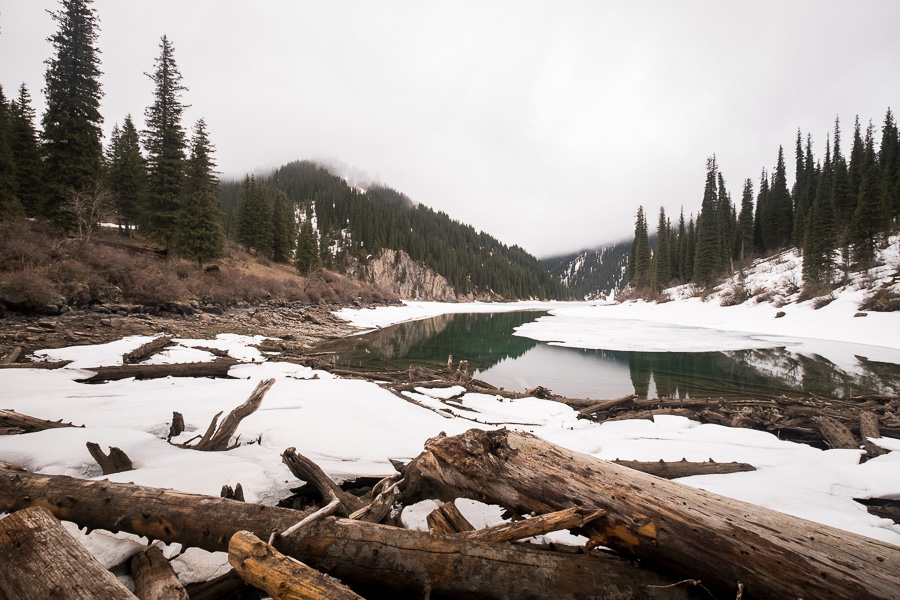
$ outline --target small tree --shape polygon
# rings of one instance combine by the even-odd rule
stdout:
[[[221,255],[224,247],[224,231],[222,223],[222,214],[219,204],[218,181],[213,158],[214,147],[209,140],[205,123],[201,118],[195,125],[191,143],[191,153],[186,165],[186,178],[181,206],[176,216],[175,248],[177,253],[186,258],[198,261],[198,264]]]
[[[318,246],[318,241],[314,230],[312,226],[311,219],[307,218],[302,224],[299,233],[297,244],[295,263],[298,271],[301,275],[307,276],[317,271],[321,268],[321,263]]]
[[[108,222],[114,216],[114,206],[112,194],[107,189],[97,186],[91,191],[74,192],[67,197],[61,208],[71,219],[76,226],[78,238],[85,243],[91,243],[93,235],[104,222]]]

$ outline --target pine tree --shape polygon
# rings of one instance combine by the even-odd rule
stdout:
[[[864,142],[862,138],[859,118],[858,114],[855,118],[854,128],[853,143],[851,148],[850,159],[847,170],[848,174],[849,188],[849,192],[852,197],[858,198],[861,184],[865,158],[864,155]]]
[[[176,251],[180,256],[197,261],[199,264],[221,255],[224,247],[224,234],[221,211],[219,206],[218,179],[212,154],[215,149],[209,139],[204,120],[200,119],[195,125],[190,145],[190,155],[187,161],[182,204],[177,214],[174,241]]]
[[[761,223],[764,245],[767,251],[779,249],[790,244],[793,227],[792,218],[792,203],[787,187],[783,148],[779,147],[776,169],[772,176],[771,186],[768,192],[765,212]]]
[[[647,222],[642,206],[639,206],[636,218],[635,235],[630,254],[628,268],[628,283],[637,289],[645,288],[650,285],[651,255]]]
[[[850,240],[852,244],[854,258],[865,267],[870,267],[874,259],[877,239],[878,234],[886,229],[888,216],[881,192],[881,174],[877,162],[874,147],[874,135],[873,128],[870,122],[865,138],[862,162],[862,173],[856,209],[853,215],[850,230]]]
[[[762,254],[767,250],[765,243],[763,232],[763,215],[769,211],[769,198],[769,185],[767,172],[764,168],[761,174],[759,191],[757,195],[756,210],[754,217],[754,245],[756,252]]]
[[[180,100],[181,93],[187,89],[182,84],[182,77],[175,62],[171,43],[163,35],[160,46],[160,55],[157,60],[153,74],[148,74],[155,87],[153,104],[145,110],[146,129],[143,133],[148,156],[148,203],[143,215],[143,225],[148,236],[164,244],[166,248],[170,246],[175,229],[175,223],[182,198],[186,141],[181,119],[185,107]]]
[[[666,288],[671,280],[671,259],[670,240],[668,222],[666,218],[664,208],[660,208],[657,230],[657,239],[651,261],[650,285],[655,291],[660,291]]]
[[[311,218],[307,217],[303,222],[300,228],[296,247],[295,264],[300,274],[307,275],[317,270],[321,267],[321,261],[318,246],[318,241],[311,222]]]
[[[697,221],[697,239],[693,280],[702,286],[706,287],[712,284],[721,272],[722,262],[722,239],[719,221],[717,217],[717,168],[714,156],[707,160],[707,174],[700,214]]]
[[[16,194],[16,164],[9,144],[10,128],[9,108],[0,85],[0,220],[14,219],[24,216],[24,210]]]
[[[795,183],[792,189],[793,213],[793,222],[792,241],[795,246],[802,247],[805,236],[805,229],[809,212],[812,206],[810,189],[811,175],[810,170],[814,168],[808,155],[811,151],[811,136],[807,135],[807,144],[805,152],[801,144],[801,133],[798,128],[798,134],[796,152],[796,172]]]
[[[16,163],[15,176],[16,195],[21,203],[27,216],[34,217],[43,206],[44,190],[44,171],[39,140],[34,125],[35,113],[31,105],[31,97],[24,83],[20,85],[18,98],[10,103],[9,118],[9,146]]]
[[[730,272],[732,259],[734,251],[737,226],[734,208],[726,188],[724,177],[720,170],[717,174],[718,191],[716,209],[716,216],[721,242],[720,252],[721,260],[720,270]]]
[[[829,141],[826,145],[825,161],[818,182],[819,188],[815,196],[815,200],[809,215],[803,247],[803,275],[806,285],[830,284],[835,266],[835,250],[838,244],[837,217],[830,190],[832,183],[833,170]]]
[[[673,271],[673,275],[679,282],[684,282],[687,278],[686,254],[687,252],[686,247],[688,243],[687,234],[687,230],[684,218],[684,211],[682,206],[680,212],[677,240],[677,244],[673,247],[674,251],[672,255],[676,255],[676,262],[677,266]]]
[[[743,265],[753,250],[753,223],[754,217],[753,212],[754,208],[753,201],[753,185],[752,180],[748,178],[745,182],[742,194],[741,208],[738,220],[738,232],[737,236],[738,254],[738,259]]]
[[[900,131],[890,108],[888,108],[884,119],[882,130],[882,138],[878,157],[880,169],[882,174],[882,188],[883,202],[888,209],[891,217],[895,220],[900,214]]]
[[[73,194],[88,192],[95,189],[101,181],[102,171],[102,118],[99,108],[102,92],[100,81],[99,51],[96,47],[98,32],[98,20],[91,0],[62,0],[63,10],[51,14],[60,29],[49,39],[54,49],[54,56],[48,60],[45,75],[46,110],[42,118],[42,134],[48,192],[43,210],[44,214],[65,225],[72,224],[62,209],[64,201]]]
[[[832,148],[832,187],[831,192],[832,200],[838,215],[838,223],[849,224],[856,208],[857,196],[853,194],[846,161],[841,151],[839,119],[835,118],[834,137]]]
[[[274,194],[273,209],[273,259],[277,262],[289,263],[295,255],[297,232],[297,226],[293,206],[284,191],[279,190]]]
[[[148,178],[146,162],[141,152],[139,134],[133,123],[131,115],[127,115],[121,129],[115,124],[107,151],[106,168],[106,184],[113,196],[120,227],[129,233],[138,222],[142,221],[142,213],[146,208],[148,200]]]
[[[257,182],[254,176],[247,175],[242,186],[240,199],[236,209],[235,240],[249,250],[254,250],[259,254],[271,258],[273,254],[274,235],[272,213],[272,202],[262,182]]]

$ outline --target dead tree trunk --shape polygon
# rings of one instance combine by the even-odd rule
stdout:
[[[605,518],[587,527],[595,542],[610,546],[686,578],[699,579],[708,587],[734,597],[738,582],[743,583],[745,598],[830,598],[834,599],[895,598],[900,587],[900,548],[892,545],[657,478],[557,446],[527,433],[471,430],[463,435],[430,439],[424,452],[406,470],[407,475],[422,478],[421,484],[448,495],[459,495],[462,489],[472,497],[499,504],[515,511],[545,513],[575,505],[608,511]],[[419,485],[411,481],[409,490]]]
[[[485,528],[475,531],[462,533],[461,537],[471,540],[499,543],[518,540],[562,530],[581,527],[607,514],[602,510],[591,510],[578,507],[571,508],[530,518]]]
[[[199,442],[193,446],[189,446],[190,441],[181,445],[184,447],[204,451],[225,451],[233,449],[240,444],[236,441],[234,445],[229,445],[231,438],[235,433],[241,421],[258,409],[265,395],[274,383],[275,379],[269,379],[260,382],[247,400],[241,405],[232,410],[216,430],[216,425],[221,412],[214,416],[207,431]]]
[[[868,438],[880,438],[881,436],[878,416],[872,412],[862,412],[860,415],[860,435],[862,439],[862,444],[868,456],[872,458],[885,454],[887,451],[871,442]]]
[[[152,546],[145,551],[133,556],[130,565],[135,585],[135,595],[141,600],[189,600],[189,596],[179,581],[170,563],[163,555],[161,550],[157,546]]]
[[[144,344],[132,351],[123,355],[123,363],[128,364],[133,364],[138,363],[161,351],[166,347],[172,344],[173,340],[172,336],[160,336]]]
[[[0,365],[7,365],[15,363],[18,359],[23,349],[21,346],[17,346],[11,351],[6,355],[0,358]]]
[[[0,429],[19,430],[20,433],[30,433],[55,428],[59,428],[76,427],[72,424],[59,421],[52,421],[40,419],[5,409],[0,409]]]
[[[49,512],[41,508],[29,508],[14,513],[0,521],[0,589],[7,598],[18,600],[41,600],[49,598],[65,600],[94,600],[98,598],[117,600],[134,600],[134,596],[81,545],[77,542]]]
[[[822,436],[830,448],[837,449],[859,449],[860,445],[846,426],[835,418],[824,416],[820,416],[813,419]]]
[[[100,466],[103,474],[106,475],[133,470],[133,466],[130,459],[124,451],[117,447],[110,447],[109,455],[105,454],[97,443],[87,442],[86,446],[90,454]]]
[[[427,515],[426,521],[431,531],[441,534],[449,534],[474,531],[475,529],[468,520],[464,517],[456,506],[454,502],[450,501],[443,504]]]
[[[683,586],[660,589],[649,587],[671,585],[674,580],[634,566],[630,562],[596,552],[568,554],[509,544],[488,544],[352,520],[327,518],[310,524],[296,535],[278,539],[276,546],[280,551],[345,581],[422,595],[428,592],[450,598],[517,599],[615,597],[637,600],[654,599],[686,599],[692,597]],[[297,511],[149,487],[0,470],[0,511],[11,511],[30,506],[44,506],[58,517],[84,526],[115,531],[122,530],[159,540],[216,551],[226,551],[228,542],[238,530],[247,530],[262,538],[288,529],[303,516]]]
[[[297,478],[311,484],[319,493],[324,501],[328,502],[331,497],[337,498],[341,505],[338,515],[346,517],[363,507],[363,503],[355,496],[344,491],[323,472],[320,467],[306,457],[297,453],[294,448],[288,448],[282,454],[282,461]]]
[[[755,467],[746,463],[717,463],[713,461],[702,462],[670,461],[645,462],[641,461],[624,461],[616,459],[613,463],[666,479],[674,479],[697,475],[720,474],[755,471]]]
[[[244,581],[268,593],[275,600],[363,600],[356,593],[318,571],[298,561],[283,554],[248,531],[239,531],[233,535],[229,544],[228,556],[229,562]]]
[[[82,383],[94,383],[132,378],[139,379],[146,379],[170,377],[227,377],[229,369],[238,362],[232,358],[222,358],[207,362],[149,365],[132,365],[93,367],[85,370],[94,371],[94,375],[88,378],[77,380]]]

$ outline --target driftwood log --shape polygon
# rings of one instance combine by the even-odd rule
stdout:
[[[185,586],[191,600],[260,600],[266,595],[259,590],[247,584],[235,571],[231,570],[220,576],[208,581],[189,584]]]
[[[607,514],[602,510],[591,510],[576,506],[568,509],[521,520],[489,527],[474,531],[461,533],[461,537],[471,540],[497,543],[524,539],[566,529],[579,528],[600,518]]]
[[[575,506],[607,510],[606,518],[586,527],[594,543],[602,543],[685,578],[698,579],[714,592],[734,597],[742,583],[744,598],[826,598],[850,600],[862,598],[895,599],[900,589],[900,547],[724,497],[645,474],[560,447],[529,434],[503,430],[493,431],[470,430],[463,435],[430,439],[424,452],[405,470],[408,477],[421,479],[418,484],[411,481],[408,490],[419,488],[448,495],[459,495],[462,489],[472,497],[522,513],[544,513]]]
[[[84,370],[95,372],[92,377],[76,380],[83,383],[96,383],[130,378],[141,379],[148,379],[170,377],[227,377],[229,369],[238,362],[232,358],[221,358],[207,362],[165,364],[107,366],[101,367],[92,367]]]
[[[733,462],[729,463],[717,463],[713,461],[700,462],[676,461],[629,461],[615,460],[613,463],[665,479],[674,479],[697,475],[722,474],[755,471],[755,467],[749,464]]]
[[[138,363],[154,355],[173,343],[173,336],[160,336],[142,345],[136,349],[123,355],[123,363],[128,364],[133,364]]]
[[[239,531],[233,535],[229,543],[228,560],[242,579],[255,587],[265,591],[275,600],[361,600],[361,597],[345,586],[297,560],[284,555],[248,531]]]
[[[341,506],[337,513],[340,516],[346,517],[363,507],[362,502],[355,496],[344,491],[325,474],[320,467],[306,457],[296,452],[295,448],[288,448],[282,454],[282,460],[294,476],[312,485],[326,502],[332,497],[337,498]]]
[[[72,362],[71,360],[67,360],[63,361],[46,361],[24,362],[0,363],[0,369],[33,369],[52,370],[64,367]]]
[[[431,531],[440,534],[450,534],[464,532],[470,532],[475,530],[474,526],[465,518],[456,506],[454,502],[446,502],[427,515],[426,521]]]
[[[59,421],[51,421],[29,416],[6,409],[0,409],[0,430],[6,429],[11,432],[24,433],[29,433],[56,428],[76,427],[72,424]]]
[[[87,442],[86,446],[90,454],[100,466],[103,474],[105,475],[133,470],[133,465],[130,459],[124,451],[117,447],[111,447],[108,455],[104,453],[98,444],[91,442]]]
[[[511,544],[489,544],[353,520],[328,518],[311,523],[299,534],[278,539],[275,547],[281,552],[347,582],[379,587],[421,596],[427,593],[449,598],[537,599],[542,598],[568,599],[602,597],[630,599],[696,598],[683,586],[668,587],[676,580],[634,566],[631,562],[594,551],[570,554]],[[236,531],[247,530],[262,538],[291,527],[304,515],[293,510],[141,486],[0,470],[0,511],[10,511],[32,506],[44,506],[58,517],[86,527],[129,532],[170,543],[175,542],[212,551],[227,551],[227,544]],[[401,577],[390,577],[387,573],[402,573]]]
[[[173,568],[160,549],[156,546],[152,546],[145,551],[134,555],[131,560],[130,566],[135,586],[135,595],[141,600],[189,600],[189,596],[178,580]]]
[[[260,382],[245,402],[231,411],[217,428],[218,419],[222,412],[220,412],[214,416],[206,432],[195,446],[189,445],[192,440],[179,445],[186,448],[203,451],[227,451],[239,446],[237,439],[234,444],[229,444],[241,421],[258,409],[265,395],[274,383],[276,379],[268,379]],[[175,420],[173,415],[173,426]]]
[[[887,453],[887,451],[871,442],[870,438],[881,438],[879,419],[875,413],[867,411],[860,414],[860,435],[862,439],[862,445],[869,457],[873,458],[881,455]]]
[[[12,364],[16,362],[20,356],[23,350],[22,346],[18,346],[13,348],[9,353],[0,358],[0,365],[7,365]]]
[[[0,521],[0,592],[11,600],[42,600],[50,598],[64,600],[94,600],[100,598],[114,600],[134,600],[134,596],[81,545],[66,530],[47,510],[35,507],[15,512]]]

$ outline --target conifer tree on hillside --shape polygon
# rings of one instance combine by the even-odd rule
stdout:
[[[721,270],[730,272],[732,259],[735,251],[737,227],[736,223],[737,219],[734,207],[728,194],[723,175],[720,170],[717,174],[718,194],[717,192],[716,216],[721,242],[720,252],[721,260]]]
[[[753,206],[753,184],[751,179],[746,178],[742,194],[741,207],[738,219],[737,244],[737,258],[743,265],[753,250],[753,227],[754,223]]]
[[[700,214],[697,221],[697,239],[694,266],[694,281],[704,287],[711,285],[721,272],[722,268],[722,238],[717,211],[717,166],[714,156],[707,160],[707,174]]]
[[[0,220],[14,219],[24,216],[24,210],[16,195],[16,165],[9,145],[10,127],[9,108],[0,85]]]
[[[106,185],[113,196],[120,229],[130,233],[141,219],[142,210],[146,210],[148,199],[148,183],[147,166],[140,147],[140,137],[130,115],[126,115],[122,128],[116,124],[111,134],[106,157]]]
[[[271,258],[273,254],[274,233],[273,220],[273,208],[271,199],[263,183],[257,181],[254,176],[249,175],[245,177],[235,215],[235,241],[249,250],[253,250],[262,255]]]
[[[43,206],[44,171],[39,140],[34,124],[36,114],[31,106],[31,97],[24,83],[20,85],[18,98],[10,102],[9,113],[9,146],[15,161],[15,180],[16,194],[27,216],[34,217]]]
[[[862,181],[864,157],[865,148],[862,136],[860,123],[858,114],[856,115],[854,125],[854,133],[849,162],[847,167],[849,186],[849,192],[851,196],[858,199]]]
[[[96,47],[98,32],[98,19],[91,5],[93,0],[62,0],[62,10],[51,14],[59,29],[49,40],[54,48],[54,56],[47,60],[45,83],[46,110],[42,117],[42,137],[46,168],[45,173],[48,191],[42,213],[64,225],[71,225],[71,220],[63,210],[63,203],[74,194],[93,191],[101,181],[102,171],[102,117],[99,110],[101,96],[99,51]]]
[[[664,208],[660,208],[657,230],[657,238],[651,261],[650,286],[655,290],[660,291],[666,288],[672,279],[671,274],[671,253],[668,221],[667,221]]]
[[[780,146],[775,170],[772,176],[772,182],[767,196],[766,209],[762,216],[763,247],[768,251],[784,248],[790,244],[793,229],[792,222],[792,202],[787,187],[783,148]]]
[[[190,144],[190,154],[186,163],[184,189],[180,208],[176,215],[175,248],[180,256],[194,260],[201,264],[205,261],[221,255],[224,247],[224,234],[221,211],[219,207],[218,180],[213,154],[215,149],[209,139],[205,123],[201,118],[195,125]]]
[[[769,211],[768,201],[769,189],[769,182],[767,172],[763,168],[760,178],[760,185],[756,203],[756,209],[754,217],[754,245],[756,252],[762,254],[766,250],[764,242],[763,231],[763,215]]]
[[[640,289],[650,285],[651,255],[647,222],[642,206],[640,206],[636,215],[635,234],[630,253],[628,267],[628,283],[634,287]]]
[[[273,203],[273,258],[276,262],[289,263],[294,259],[295,255],[297,232],[297,227],[293,204],[289,200],[284,191],[280,190],[275,192]]]
[[[804,281],[807,285],[828,284],[832,282],[832,275],[836,265],[835,253],[838,243],[837,215],[830,191],[832,186],[833,168],[830,146],[830,140],[827,140],[825,158],[818,181],[818,186],[813,205],[809,214],[803,248],[803,273]]]
[[[316,234],[312,226],[311,220],[308,216],[303,222],[300,228],[296,248],[295,263],[296,267],[300,274],[305,276],[321,268],[321,261]]]
[[[858,198],[850,229],[850,241],[852,245],[854,258],[865,267],[871,266],[874,259],[878,234],[888,228],[889,216],[881,189],[881,175],[874,148],[874,134],[873,127],[870,122],[865,139],[862,160],[862,172]]]
[[[175,230],[175,222],[183,191],[186,138],[181,122],[182,113],[186,107],[181,102],[181,93],[187,89],[182,84],[182,78],[174,59],[174,50],[167,37],[163,35],[160,45],[160,54],[156,61],[154,72],[148,75],[155,85],[153,104],[146,109],[145,116],[147,129],[143,132],[148,158],[148,203],[143,215],[143,224],[147,235],[169,247]]]
[[[677,234],[677,242],[672,246],[671,250],[675,260],[673,264],[677,265],[673,268],[672,274],[673,278],[681,282],[687,279],[685,259],[687,241],[687,230],[684,217],[684,210],[682,205],[680,212]]]
[[[900,214],[900,131],[890,108],[888,108],[884,119],[882,130],[882,138],[878,157],[882,175],[882,189],[883,201],[889,212],[893,223],[897,223],[897,218]]]
[[[831,192],[832,200],[838,215],[838,221],[845,230],[850,221],[856,208],[857,197],[853,194],[846,161],[842,153],[840,142],[840,129],[839,118],[835,118],[834,137],[832,147],[832,187]]]

